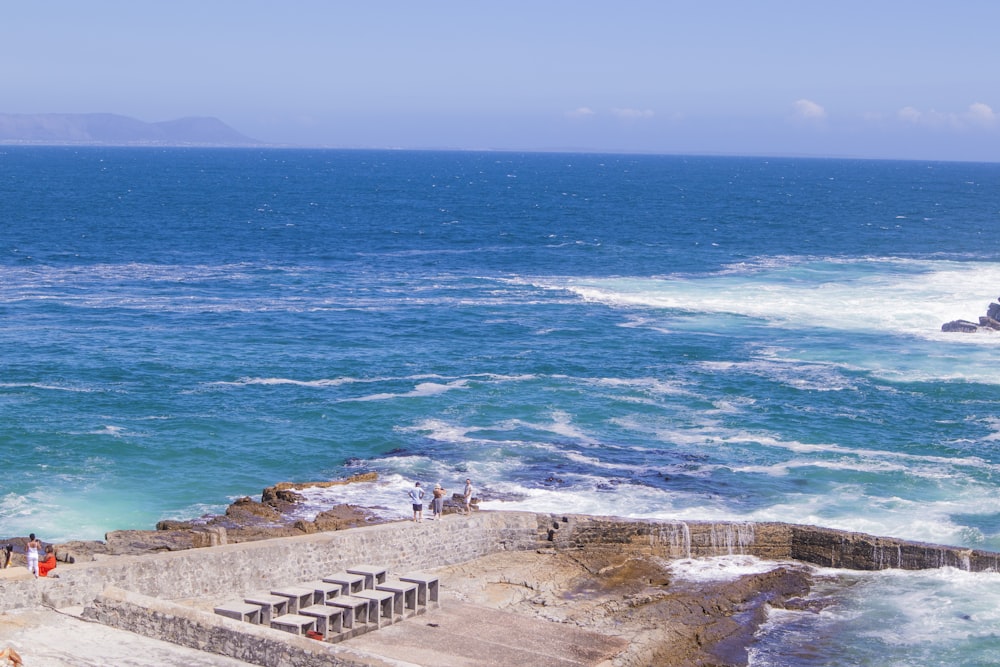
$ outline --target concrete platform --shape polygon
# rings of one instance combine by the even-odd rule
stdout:
[[[625,640],[579,629],[575,627],[500,611],[477,605],[449,601],[444,607],[370,633],[344,641],[341,645],[416,665],[447,665],[451,667],[510,667],[514,665],[545,665],[549,667],[593,667],[612,658],[628,646]]]

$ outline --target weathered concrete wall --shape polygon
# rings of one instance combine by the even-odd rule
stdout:
[[[58,608],[87,605],[109,586],[164,600],[201,598],[236,599],[247,593],[322,577],[356,564],[382,565],[397,573],[465,562],[499,551],[527,550],[542,547],[562,549],[602,546],[612,549],[625,545],[667,558],[701,557],[730,554],[748,554],[772,560],[794,559],[823,566],[868,570],[891,568],[917,569],[951,566],[974,571],[1000,570],[1000,554],[912,542],[806,526],[770,523],[683,522],[511,512],[479,512],[471,516],[447,515],[442,522],[400,522],[285,538],[139,556],[121,556],[57,567],[58,579],[34,579],[22,568],[0,570],[0,604],[4,609],[27,608],[46,605]]]
[[[911,570],[930,569],[947,566],[970,571],[1000,571],[1000,553],[930,544],[808,526],[790,526],[792,534],[790,558],[822,566],[861,570],[874,570],[894,568]]]
[[[818,527],[776,523],[689,522],[644,520],[568,515],[538,515],[539,531],[551,547],[558,548],[628,545],[667,558],[694,558],[733,554],[746,554],[772,560],[796,560],[821,566],[858,570],[901,569],[929,569],[948,566],[971,571],[1000,571],[1000,554],[991,552],[895,539]]]
[[[792,525],[777,523],[695,522],[627,519],[574,515],[538,515],[539,531],[553,548],[565,548],[624,545],[666,558],[694,558],[735,554],[751,554],[765,559],[779,560],[792,558]]]
[[[339,646],[297,636],[277,630],[234,620],[174,603],[109,587],[94,600],[87,610],[86,616],[103,624],[145,636],[168,641],[175,644],[237,659],[257,665],[281,665],[285,667],[391,667],[392,663]]]

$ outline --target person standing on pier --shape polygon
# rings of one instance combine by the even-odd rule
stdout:
[[[444,497],[446,493],[445,489],[440,484],[436,484],[433,491],[432,508],[432,518],[435,520],[440,520],[443,515],[443,509]]]
[[[409,492],[409,496],[411,500],[413,515],[413,521],[418,522],[422,522],[422,515],[424,492],[421,486],[420,482],[416,482],[414,487]]]
[[[465,486],[463,494],[464,510],[465,514],[470,515],[471,513],[471,503],[474,491],[471,480],[467,478],[465,481]]]
[[[27,566],[30,572],[37,578],[39,575],[38,561],[39,563],[39,553],[42,547],[41,541],[37,540],[35,534],[31,533],[26,544],[26,552]]]

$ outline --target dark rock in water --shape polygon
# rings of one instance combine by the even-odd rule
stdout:
[[[280,521],[282,515],[281,511],[269,504],[254,501],[248,497],[243,497],[233,502],[226,510],[225,515],[229,518],[252,524],[259,524],[263,522],[267,522],[271,523]]]
[[[303,501],[303,496],[290,489],[279,484],[273,487],[268,487],[263,490],[260,502],[280,512],[288,511],[293,506],[297,503]]]
[[[966,320],[953,320],[942,325],[941,330],[944,332],[953,332],[974,333],[978,331],[980,325]]]
[[[987,314],[978,318],[978,324],[967,320],[956,320],[943,324],[941,328],[942,332],[951,332],[974,333],[984,329],[1000,331],[1000,303],[993,302],[988,305]]]
[[[996,330],[1000,330],[1000,321],[989,316],[984,316],[979,318],[979,323],[980,327]]]

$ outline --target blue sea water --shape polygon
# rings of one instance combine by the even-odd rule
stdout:
[[[310,493],[309,512],[338,501],[376,506],[390,518],[407,515],[405,490],[416,479],[455,490],[471,476],[491,507],[643,517],[797,522],[1000,551],[1000,414],[999,334],[944,334],[943,321],[977,318],[1000,293],[1000,164],[702,157],[438,152],[9,147],[0,150],[0,457],[6,474],[0,507],[0,535],[38,534],[48,541],[101,538],[109,529],[150,528],[161,518],[195,518],[280,481],[325,480],[376,470],[380,481]],[[1000,663],[1000,575],[943,570],[930,573],[839,573],[823,613],[776,613],[754,652],[753,665],[979,665]]]

